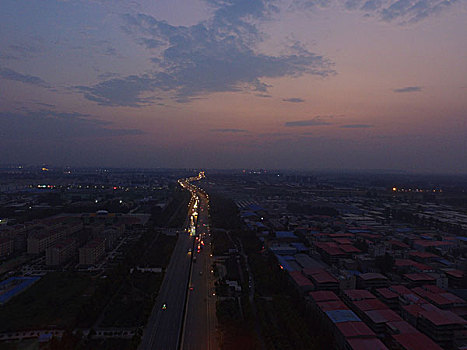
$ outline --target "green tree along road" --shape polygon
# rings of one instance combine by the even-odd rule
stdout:
[[[224,231],[215,231],[217,227],[229,230],[231,239],[241,241],[248,260],[255,283],[255,293],[254,302],[258,313],[254,315],[248,297],[248,284],[244,282],[241,300],[242,312],[234,311],[238,304],[230,302],[218,303],[218,318],[221,329],[223,349],[261,349],[260,343],[257,339],[262,338],[267,349],[281,350],[288,349],[319,349],[332,348],[333,340],[332,335],[323,326],[318,316],[306,308],[305,302],[288,282],[287,273],[280,269],[275,257],[262,249],[262,244],[253,232],[243,229],[237,207],[233,201],[219,195],[211,194],[211,216],[215,235],[213,239],[215,252],[217,240],[219,253],[224,251],[228,244]],[[254,334],[255,323],[259,323],[261,334]],[[236,334],[235,339],[228,334]]]

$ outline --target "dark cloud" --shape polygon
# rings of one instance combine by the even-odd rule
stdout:
[[[42,107],[51,108],[55,108],[56,106],[57,105],[45,103],[39,102],[35,102],[35,104]]]
[[[339,127],[344,128],[348,128],[352,129],[357,128],[371,128],[375,126],[368,124],[345,124],[347,125],[342,125]]]
[[[2,49],[2,53],[0,55],[0,59],[11,60],[18,60],[34,58],[40,54],[41,50],[38,46],[32,44],[14,43],[16,44],[11,44]],[[38,42],[37,38],[35,38],[30,41],[36,43]]]
[[[149,49],[153,49],[161,47],[164,43],[163,41],[150,38],[141,38],[140,43],[141,44],[147,48]]]
[[[363,11],[366,16],[372,16],[378,18],[383,21],[390,22],[397,22],[403,24],[415,23],[441,12],[445,9],[461,1],[459,0],[334,0],[343,5],[346,10],[356,10]],[[313,10],[317,7],[322,7],[330,4],[333,0],[322,0],[318,1],[312,0],[295,0],[295,2],[300,4],[302,8],[308,8]]]
[[[144,133],[138,129],[111,129],[112,123],[99,120],[93,118],[89,115],[75,112],[69,113],[55,111],[47,109],[41,109],[39,110],[29,111],[25,110],[18,112],[0,112],[0,121],[3,126],[0,130],[0,137],[6,139],[41,139],[45,141],[51,139],[57,139],[64,140],[72,138],[89,137],[104,137],[119,136],[138,135]]]
[[[300,127],[315,126],[319,126],[332,125],[332,123],[325,120],[329,117],[323,117],[317,116],[312,119],[295,121],[286,122],[283,126],[290,127]]]
[[[142,106],[150,101],[140,97],[145,93],[153,94],[159,90],[169,91],[175,101],[182,102],[191,101],[193,97],[219,92],[254,91],[266,95],[270,86],[262,79],[286,77],[297,77],[308,74],[324,77],[335,73],[330,60],[300,47],[291,48],[289,53],[275,56],[258,53],[256,47],[263,39],[263,35],[251,19],[264,19],[277,10],[268,0],[208,0],[209,4],[214,7],[214,14],[210,19],[191,26],[174,26],[146,14],[124,15],[125,31],[133,36],[138,43],[150,50],[155,68],[154,72],[115,79],[106,80],[89,87],[79,86],[78,90],[88,99],[105,105],[122,106]]]
[[[111,78],[115,78],[119,76],[119,74],[111,72],[106,72],[99,74],[98,77],[100,79],[106,80]]]
[[[220,129],[213,129],[209,130],[212,132],[223,133],[244,133],[248,131],[244,129],[226,128],[222,128]]]
[[[422,91],[422,88],[419,86],[409,86],[411,87],[407,87],[395,89],[394,88],[393,92],[398,93],[405,93],[414,92],[418,92]]]
[[[110,106],[122,106],[137,107],[146,105],[152,101],[152,99],[141,97],[144,92],[152,91],[157,87],[158,79],[147,75],[139,76],[134,75],[121,78],[115,78],[107,80],[90,87],[84,86],[78,86],[74,87],[75,90],[83,93],[85,98],[89,100],[94,101],[101,105]]]
[[[305,100],[301,98],[287,98],[282,100],[286,102],[296,103],[300,103],[305,102]]]
[[[0,67],[0,78],[6,79],[7,80],[16,81],[28,84],[44,87],[49,87],[49,86],[44,80],[39,77],[31,75],[25,74],[23,74],[8,68],[4,68]]]

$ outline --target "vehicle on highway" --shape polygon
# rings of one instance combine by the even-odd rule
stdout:
[[[162,303],[162,310],[166,310],[167,308],[167,306],[165,302],[163,305]]]
[[[199,271],[199,275],[202,275],[204,273],[201,271]]]

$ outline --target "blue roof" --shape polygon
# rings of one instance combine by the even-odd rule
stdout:
[[[445,259],[438,259],[437,261],[443,264],[444,265],[448,266],[452,266],[453,264],[453,263]]]
[[[8,279],[0,282],[0,304],[6,303],[8,300],[25,289],[27,288],[35,282],[41,278],[39,277],[11,277]],[[6,287],[10,285],[14,286],[10,289],[3,292],[1,290],[8,288]]]
[[[243,217],[247,217],[256,216],[258,215],[250,211],[246,211],[248,212],[242,212],[240,215]]]
[[[253,211],[258,211],[263,210],[265,209],[260,206],[255,204],[252,204],[246,207],[247,208]]]
[[[279,263],[282,267],[284,269],[287,271],[297,271],[297,269],[287,262],[288,261],[281,256],[280,255],[276,255],[277,258]]]
[[[467,237],[460,236],[456,236],[456,239],[458,239],[462,241],[466,241],[467,243]]]
[[[327,311],[326,313],[333,323],[350,322],[360,322],[361,320],[353,311],[349,310],[333,310],[331,311]]]
[[[398,228],[397,227],[396,232],[403,233],[411,232],[413,230],[410,228]]]
[[[293,256],[287,255],[281,256],[283,259],[288,260],[295,260],[295,257]]]
[[[351,233],[370,233],[370,231],[365,229],[349,229],[348,231]]]
[[[360,271],[356,270],[346,270],[349,274],[354,275],[360,275],[361,273]]]
[[[297,238],[297,236],[291,231],[277,231],[275,234],[277,238]]]
[[[39,338],[39,342],[46,342],[52,339],[53,335],[50,333],[44,333],[40,334]]]
[[[297,248],[298,251],[305,251],[309,249],[302,243],[300,242],[294,242],[290,244],[292,245],[292,246],[296,248]]]

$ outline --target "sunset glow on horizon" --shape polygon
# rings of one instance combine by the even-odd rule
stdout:
[[[4,0],[0,5],[0,143],[3,164],[45,164],[81,166],[313,169],[379,169],[442,173],[467,173],[467,1],[421,0],[275,0],[201,0],[117,1],[95,0],[66,1],[54,0]]]

